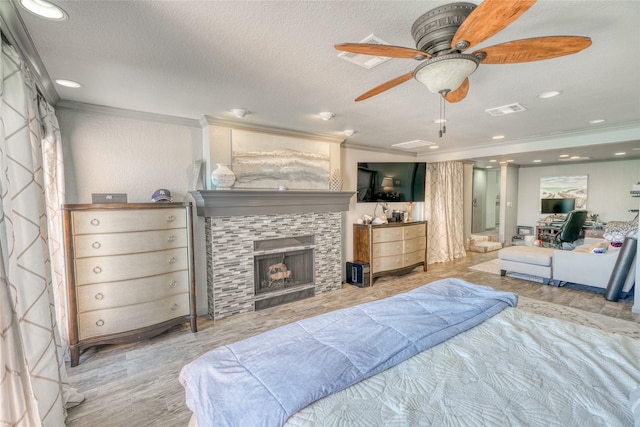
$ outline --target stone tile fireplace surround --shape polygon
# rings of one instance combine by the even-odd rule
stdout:
[[[208,314],[215,319],[220,319],[241,313],[255,311],[256,303],[260,304],[264,297],[256,295],[254,284],[254,260],[265,251],[256,251],[255,241],[303,236],[313,236],[313,241],[302,247],[313,251],[313,285],[308,293],[312,295],[339,289],[342,282],[342,211],[348,210],[349,200],[354,192],[313,191],[275,191],[237,190],[225,191],[192,191],[196,201],[197,215],[205,217]],[[293,250],[302,249],[298,245]],[[280,291],[281,296],[287,291]]]

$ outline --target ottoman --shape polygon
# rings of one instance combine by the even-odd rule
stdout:
[[[506,272],[508,271],[542,277],[544,285],[547,285],[552,277],[552,261],[554,249],[549,248],[522,246],[511,246],[499,250],[498,254],[501,276],[505,276]]]

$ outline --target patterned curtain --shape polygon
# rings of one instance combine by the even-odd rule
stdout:
[[[444,262],[464,257],[466,256],[464,245],[463,200],[463,164],[458,162],[427,163],[425,217],[428,221],[428,263]]]
[[[69,387],[57,329],[48,245],[47,216],[45,207],[43,161],[43,124],[39,117],[36,88],[32,76],[15,50],[3,42],[0,63],[0,168],[0,302],[0,362],[3,372],[0,376],[0,419],[3,424],[14,426],[63,426],[66,413],[65,405],[76,403],[84,399]]]

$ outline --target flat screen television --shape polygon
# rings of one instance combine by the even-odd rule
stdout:
[[[567,198],[559,199],[552,198],[548,199],[541,199],[541,214],[566,214],[575,209],[575,198]]]
[[[359,162],[357,174],[357,202],[363,203],[368,202],[423,202],[425,197],[426,162]]]

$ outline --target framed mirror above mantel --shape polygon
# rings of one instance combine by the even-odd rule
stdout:
[[[328,190],[330,173],[341,169],[341,158],[340,145],[344,140],[344,135],[338,136],[308,133],[205,116],[200,120],[203,131],[204,190],[215,190],[210,177],[217,164],[227,164],[238,177],[233,189],[276,190],[280,187],[289,190]]]

